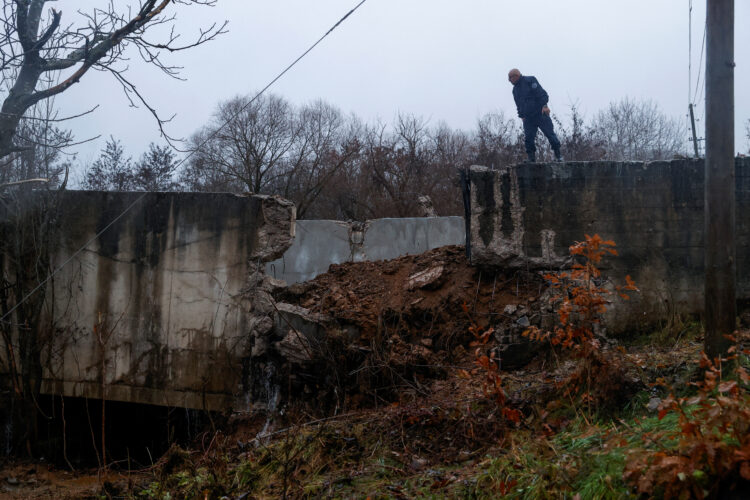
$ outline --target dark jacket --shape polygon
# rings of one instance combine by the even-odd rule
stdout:
[[[522,118],[534,118],[540,115],[542,107],[548,103],[549,98],[547,93],[541,86],[534,76],[521,76],[513,88],[513,95],[517,108],[518,116]]]

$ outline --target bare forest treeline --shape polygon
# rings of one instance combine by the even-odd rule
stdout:
[[[295,202],[299,218],[314,219],[363,220],[376,218],[420,216],[419,196],[429,196],[438,215],[461,215],[457,169],[475,164],[498,167],[520,163],[526,158],[520,119],[497,111],[480,117],[473,131],[455,129],[444,123],[431,124],[422,117],[400,112],[391,123],[368,123],[321,100],[297,107],[278,95],[265,95],[258,98],[236,97],[218,105],[210,121],[188,138],[189,158],[181,165],[173,150],[154,144],[136,161],[129,157],[117,139],[111,137],[97,160],[86,167],[82,183],[84,189],[135,190],[174,190],[277,194]],[[684,152],[686,132],[681,123],[663,114],[655,103],[626,98],[613,103],[588,121],[574,104],[566,110],[559,109],[554,119],[563,154],[568,161],[669,159]],[[539,161],[553,160],[547,141],[540,133],[537,139]]]

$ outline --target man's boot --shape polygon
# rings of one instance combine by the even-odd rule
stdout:
[[[559,149],[554,151],[555,159],[556,162],[564,162],[564,159]]]
[[[536,162],[535,153],[528,153],[528,158],[526,162],[529,163],[534,163]]]

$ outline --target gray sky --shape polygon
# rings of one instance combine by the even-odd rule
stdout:
[[[587,117],[624,96],[654,100],[667,114],[684,120],[688,102],[688,0],[630,0],[617,2],[597,0],[368,0],[362,7],[270,90],[298,105],[319,98],[366,119],[390,121],[400,111],[423,116],[433,124],[444,121],[453,128],[471,129],[483,113],[501,110],[514,117],[514,107],[506,72],[513,67],[538,78],[550,95],[550,108],[566,120],[569,103],[577,102]],[[188,81],[176,81],[163,77],[132,54],[130,77],[164,116],[177,115],[168,128],[172,136],[187,137],[207,121],[219,101],[261,89],[356,4],[359,0],[220,0],[216,8],[186,7],[177,11],[182,33],[188,36],[207,23],[229,20],[229,32],[218,40],[188,52],[169,55],[167,60],[183,67],[182,75]],[[156,124],[146,109],[131,109],[112,77],[105,74],[89,74],[75,87],[57,98],[59,106],[71,114],[100,103],[98,111],[71,124],[78,140],[100,134],[102,139],[75,149],[82,162],[93,160],[109,135],[121,139],[130,155],[139,156],[151,141],[159,141]],[[736,151],[745,151],[749,148],[744,132],[750,109],[750,0],[735,1]],[[693,12],[693,62],[691,95],[695,92],[705,19],[705,1],[695,0]],[[69,23],[77,17],[76,10],[98,2],[94,0],[59,0],[55,5]],[[703,97],[696,98],[698,119],[703,115]]]

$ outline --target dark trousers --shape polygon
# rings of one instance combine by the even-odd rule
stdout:
[[[550,116],[543,114],[533,117],[529,117],[523,120],[526,153],[530,158],[535,156],[536,151],[535,140],[537,133],[539,128],[549,141],[554,152],[559,153],[561,144],[554,131],[554,126]]]

